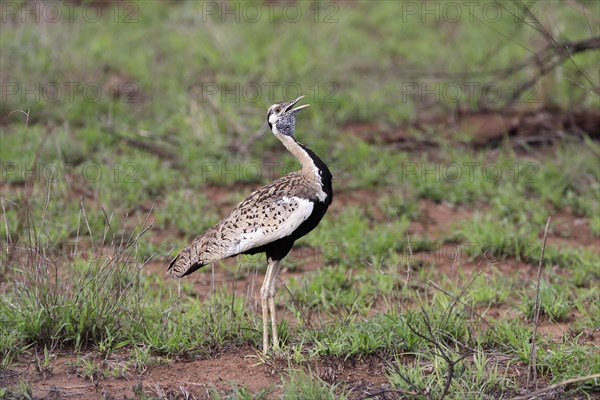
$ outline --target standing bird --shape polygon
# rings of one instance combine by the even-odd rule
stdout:
[[[261,290],[263,325],[263,353],[267,353],[269,348],[268,317],[271,313],[273,344],[274,349],[279,347],[274,299],[280,261],[289,253],[295,241],[315,228],[321,220],[332,201],[332,174],[322,160],[311,150],[297,141],[294,135],[297,112],[309,104],[292,108],[305,96],[301,96],[292,101],[274,104],[268,109],[267,122],[273,133],[298,160],[302,164],[302,169],[284,176],[250,194],[225,218],[193,241],[174,258],[167,271],[168,276],[180,278],[189,274],[209,263],[240,254],[266,253],[268,265],[265,278]]]

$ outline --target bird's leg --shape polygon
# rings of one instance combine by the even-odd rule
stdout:
[[[263,329],[263,352],[265,355],[268,351],[269,344],[268,331],[268,312],[267,299],[263,297],[262,300],[262,307]]]
[[[274,299],[276,291],[276,287],[278,274],[280,269],[279,262],[281,261],[277,260],[273,262],[273,269],[271,278],[269,284],[269,306],[271,317],[272,326],[273,346],[274,350],[279,348],[279,340],[277,331],[276,312]]]
[[[262,312],[263,320],[263,353],[267,354],[269,347],[269,341],[268,328],[269,320],[268,315],[269,309],[268,304],[270,289],[270,282],[272,278],[273,274],[273,270],[276,263],[269,259],[266,273],[261,289]]]

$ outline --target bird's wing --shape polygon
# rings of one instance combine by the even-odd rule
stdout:
[[[278,198],[271,198],[265,202],[261,202],[260,206],[241,207],[231,214],[227,220],[229,227],[224,229],[230,234],[226,251],[227,256],[239,254],[270,243],[290,235],[311,215],[315,204],[311,201],[303,198],[292,196],[282,196]]]
[[[270,185],[251,194],[232,211],[230,215],[189,244],[172,262],[167,273],[173,277],[181,277],[187,275],[210,262],[236,255],[267,244],[290,235],[311,215],[315,203],[302,197],[282,194],[280,190]]]

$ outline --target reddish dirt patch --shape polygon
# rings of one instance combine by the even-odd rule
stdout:
[[[541,336],[545,336],[556,342],[561,341],[565,337],[569,335],[570,331],[570,323],[566,322],[561,323],[550,321],[546,319],[540,323],[538,327],[538,332]]]
[[[577,248],[586,247],[600,255],[600,238],[594,236],[591,231],[588,221],[584,218],[577,217],[570,213],[565,211],[558,211],[552,216],[551,227],[547,240],[548,245],[554,245],[558,247],[572,247]],[[540,238],[543,238],[543,228],[540,234]]]
[[[150,396],[166,393],[173,396],[187,392],[199,399],[209,398],[208,392],[213,386],[223,393],[230,390],[233,382],[254,392],[270,390],[269,399],[281,396],[281,380],[287,373],[287,361],[274,361],[256,366],[258,359],[244,357],[256,354],[253,348],[243,347],[227,350],[213,359],[171,362],[167,365],[153,366],[142,372],[127,372],[124,377],[98,378],[93,380],[80,376],[72,364],[76,359],[72,356],[58,356],[51,374],[45,376],[34,370],[33,363],[21,363],[14,366],[19,373],[0,380],[2,384],[14,384],[23,378],[32,384],[34,398],[59,399],[65,398],[98,399],[119,399],[135,396],[140,390]],[[415,269],[425,264],[435,263],[434,280],[445,278],[456,280],[458,286],[463,285],[471,274],[481,271],[486,275],[495,269],[505,276],[516,276],[526,284],[536,279],[538,266],[512,259],[489,260],[484,258],[469,260],[460,252],[456,258],[458,245],[449,243],[448,251],[421,252],[413,255]],[[208,266],[189,277],[199,299],[208,298],[212,288],[224,285],[259,308],[259,294],[266,263],[261,255],[249,262],[234,258],[215,266],[214,271]],[[311,369],[327,382],[344,383],[351,392],[351,398],[361,398],[390,388],[385,375],[387,364],[376,357],[352,360],[324,359],[311,363]],[[409,235],[424,235],[436,241],[453,234],[456,222],[470,218],[473,209],[421,200],[419,210],[420,218],[409,225]],[[600,241],[592,236],[588,224],[567,212],[558,212],[553,218],[553,228],[548,239],[550,244],[561,246],[575,246],[593,248],[598,252]],[[392,189],[376,191],[362,189],[338,192],[331,211],[337,214],[350,206],[367,209],[371,218],[376,221],[386,220],[383,214],[377,207],[375,200],[383,194],[393,193]],[[296,246],[288,258],[293,268],[281,271],[280,278],[284,283],[323,266],[324,261],[315,248]],[[211,186],[205,193],[224,216],[236,203],[230,187]],[[570,321],[558,324],[543,318],[539,327],[540,334],[558,342],[570,334],[569,324],[576,316],[572,314]],[[515,307],[501,306],[477,310],[485,318],[522,318]],[[142,272],[163,280],[168,260],[148,263]],[[597,330],[582,332],[582,339],[591,344],[599,344],[600,335]],[[151,231],[151,240],[157,243],[168,239],[172,232]],[[293,320],[281,303],[283,289],[279,286],[279,319]],[[236,190],[250,193],[257,185],[242,184]],[[107,365],[126,362],[127,355],[122,355],[121,359],[109,359]],[[560,268],[556,273],[563,274],[568,273]],[[172,285],[176,286],[178,281],[172,280]]]
[[[164,393],[182,393],[187,392],[199,399],[209,399],[209,390],[215,388],[221,392],[229,391],[234,383],[255,392],[268,389],[273,396],[277,396],[280,391],[281,379],[283,375],[267,364],[259,364],[253,349],[245,347],[231,350],[222,354],[217,359],[208,359],[172,362],[167,365],[154,366],[140,372],[128,372],[120,378],[105,378],[98,375],[94,377],[83,377],[79,368],[75,367],[76,358],[72,356],[60,356],[55,362],[51,372],[44,374],[36,372],[32,365],[23,363],[17,364],[14,369],[22,371],[19,375],[13,375],[11,379],[13,383],[19,379],[26,379],[32,385],[33,399],[61,399],[65,398],[86,399],[111,399],[138,398],[140,392],[155,396]],[[107,360],[97,361],[97,365],[107,370],[122,363],[122,359],[112,358]]]
[[[461,111],[441,117],[437,115],[428,117],[421,116],[415,123],[387,130],[375,123],[361,124],[348,124],[343,130],[372,143],[392,143],[401,149],[420,150],[435,149],[437,143],[416,138],[410,135],[411,129],[425,132],[447,132],[446,138],[451,139],[458,134],[468,136],[464,143],[476,148],[499,145],[506,137],[515,138],[516,144],[525,143],[532,145],[550,143],[561,139],[566,135],[580,135],[584,133],[592,137],[600,137],[600,114],[594,110],[574,110],[570,112],[558,113],[554,110],[548,109],[539,109],[526,111],[507,111],[503,112],[491,111],[472,112]]]
[[[188,387],[198,393],[198,397],[204,398],[208,389],[214,385],[217,389],[226,390],[231,388],[232,383],[245,387],[254,393],[268,389],[273,389],[272,395],[279,391],[278,387],[281,383],[281,379],[284,375],[276,372],[273,368],[266,364],[257,365],[260,361],[255,357],[256,351],[250,348],[241,348],[222,355],[217,359],[197,360],[183,363],[179,362],[153,368],[141,376],[141,379],[175,390],[182,386]]]
[[[444,235],[451,235],[457,223],[469,219],[472,215],[472,210],[475,209],[481,210],[482,208],[473,207],[469,210],[463,207],[454,205],[447,203],[438,203],[428,200],[421,200],[419,204],[419,210],[420,218],[410,224],[409,231],[412,234],[421,234],[426,235],[430,238],[436,240],[442,239]]]
[[[24,379],[31,383],[33,399],[113,399],[138,398],[142,392],[147,396],[170,395],[174,398],[188,393],[198,399],[209,399],[211,390],[215,389],[222,393],[226,393],[236,387],[243,387],[254,393],[265,391],[269,393],[267,398],[281,398],[283,381],[288,375],[289,364],[285,358],[277,357],[265,363],[259,361],[254,350],[248,347],[227,350],[214,359],[202,359],[187,361],[177,361],[164,365],[151,366],[141,371],[129,371],[119,377],[104,378],[99,373],[87,378],[82,375],[75,356],[60,355],[55,361],[51,370],[45,373],[37,372],[32,363],[17,363],[12,373],[6,372],[0,381],[7,386]],[[351,394],[351,398],[360,398],[391,388],[385,375],[389,364],[377,357],[369,357],[346,360],[331,357],[316,361],[304,366],[296,365],[291,368],[308,368],[325,381],[331,383],[344,384]],[[100,356],[93,363],[106,372],[111,368],[122,364],[126,358],[126,354],[112,356],[104,361]]]
[[[597,346],[600,346],[600,328],[595,328],[597,329],[587,329],[582,332],[581,333],[579,339],[580,343],[585,344],[593,344]]]
[[[333,357],[326,358],[312,365],[311,368],[322,380],[331,384],[343,384],[345,388],[350,394],[350,398],[362,399],[367,398],[371,395],[390,389],[391,385],[385,375],[389,368],[389,364],[375,356],[362,358],[345,360]]]

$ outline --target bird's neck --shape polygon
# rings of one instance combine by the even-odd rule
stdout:
[[[299,161],[302,166],[302,173],[308,175],[313,176],[318,173],[318,168],[313,160],[309,151],[305,146],[299,143],[292,137],[279,134],[281,135],[277,135],[280,140],[284,145],[289,152],[293,154],[295,158]]]
[[[310,149],[298,142],[293,138],[289,136],[280,134],[275,134],[284,145],[302,165],[301,173],[310,181],[320,188],[322,193],[319,197],[320,200],[329,203],[331,202],[332,192],[332,175],[325,163]]]

